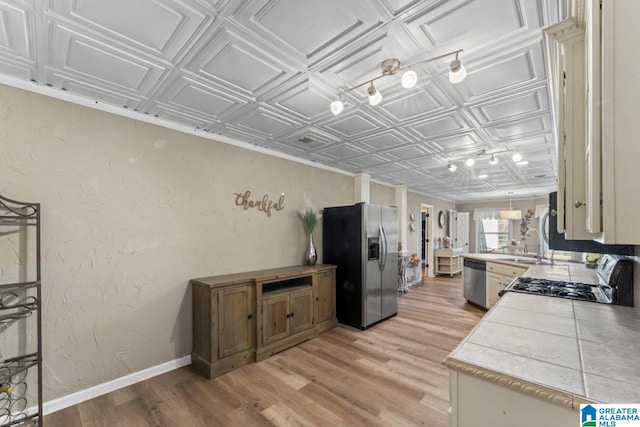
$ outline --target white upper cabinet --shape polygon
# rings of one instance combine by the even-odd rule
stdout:
[[[640,56],[636,54],[634,44],[640,37],[640,28],[637,23],[640,13],[640,1],[632,0],[601,1],[597,0],[569,0],[570,15],[566,20],[545,29],[547,62],[557,137],[559,171],[558,206],[558,229],[570,239],[593,239],[603,243],[640,244],[640,226],[637,219],[640,208],[640,189],[637,184],[639,173],[640,144],[637,140],[640,136],[640,81],[637,75],[640,69]]]
[[[640,130],[640,60],[637,43],[640,38],[640,3],[636,0],[603,1],[602,20],[602,197],[603,232],[598,240],[607,243],[640,244],[640,190],[639,186]]]
[[[594,235],[586,230],[586,210],[584,206],[586,195],[585,177],[587,173],[585,162],[586,143],[585,138],[585,101],[586,97],[585,86],[585,32],[574,19],[570,18],[544,30],[548,36],[547,41],[548,63],[554,112],[558,153],[559,176],[558,187],[558,232],[564,232],[569,239],[593,239]]]

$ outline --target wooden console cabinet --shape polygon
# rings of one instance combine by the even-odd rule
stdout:
[[[311,267],[297,266],[201,278],[191,280],[193,301],[193,341],[192,364],[205,377],[214,378],[241,366],[264,359],[280,351],[316,336],[337,324],[335,309],[335,265],[317,265]]]

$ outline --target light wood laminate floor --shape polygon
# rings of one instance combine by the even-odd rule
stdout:
[[[212,380],[206,380],[187,366],[71,407],[45,417],[46,427],[151,426],[325,426],[446,426],[449,395],[448,372],[441,364],[446,355],[458,344],[485,312],[466,303],[462,296],[462,281],[458,277],[426,279],[399,298],[399,315],[362,331],[341,325],[315,339],[308,341],[259,363],[249,365]]]

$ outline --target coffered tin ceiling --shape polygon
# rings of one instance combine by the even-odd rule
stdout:
[[[246,0],[0,0],[0,74],[15,80],[31,81],[106,104],[189,127],[214,138],[233,140],[351,172],[369,173],[372,179],[458,202],[506,198],[509,191],[516,197],[540,197],[555,189],[557,171],[541,29],[566,16],[564,0]],[[369,106],[365,87],[346,93],[344,111],[335,117],[328,108],[337,93],[380,74],[381,61],[396,57],[405,65],[459,49],[464,49],[460,57],[469,74],[463,82],[453,86],[446,77],[450,58],[418,66],[419,83],[412,89],[403,89],[396,74],[374,82],[384,98],[380,106]],[[515,151],[530,163],[519,167],[510,160]],[[463,165],[468,156],[477,160],[472,169]],[[495,167],[488,164],[491,153],[501,161]],[[458,164],[454,174],[446,169],[449,162]]]

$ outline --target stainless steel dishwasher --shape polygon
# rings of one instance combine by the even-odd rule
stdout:
[[[486,262],[467,258],[464,258],[464,269],[463,273],[464,281],[464,298],[468,301],[483,307],[486,307]]]

